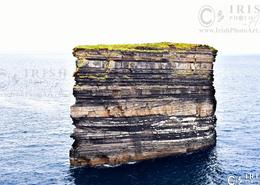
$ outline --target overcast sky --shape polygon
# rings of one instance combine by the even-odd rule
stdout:
[[[254,18],[259,14],[258,9],[260,1],[225,1],[216,3],[215,1],[155,0],[5,0],[0,0],[0,52],[15,52],[54,51],[70,52],[73,47],[80,44],[121,43],[159,42],[163,41],[208,44],[218,49],[221,54],[260,54],[260,33],[251,32],[239,33],[225,33],[221,32],[205,33],[205,29],[225,29],[234,26],[237,28],[247,28],[252,26],[260,32],[260,20]],[[239,22],[235,19],[239,16],[244,16],[245,22]],[[237,11],[237,4],[243,5],[243,10]]]

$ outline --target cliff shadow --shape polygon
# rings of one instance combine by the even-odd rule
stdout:
[[[158,185],[185,184],[219,184],[221,180],[220,178],[221,174],[223,174],[221,169],[217,162],[216,150],[217,149],[213,148],[206,151],[192,154],[175,157],[171,157],[149,160],[141,162],[134,164],[130,164],[122,165],[117,167],[97,168],[90,168],[86,167],[72,168],[70,170],[70,174],[73,180],[76,185],[81,185],[85,184],[90,185],[145,185],[150,184]]]

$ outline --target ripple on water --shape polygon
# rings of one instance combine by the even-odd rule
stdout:
[[[69,113],[69,107],[75,102],[72,95],[74,60],[70,55],[1,55],[0,69],[4,69],[11,78],[15,75],[20,79],[15,81],[10,78],[9,85],[4,89],[0,88],[0,111],[2,115],[0,123],[0,184],[70,184],[121,185],[136,184],[140,185],[153,184],[159,185],[184,184],[226,184],[228,175],[243,175],[249,172],[259,172],[260,166],[259,152],[260,138],[260,112],[260,72],[260,57],[243,58],[235,57],[217,57],[214,73],[217,103],[217,146],[210,151],[179,157],[172,157],[141,162],[136,164],[122,165],[115,168],[104,168],[100,169],[86,168],[70,168],[69,163],[69,150],[73,141],[70,137],[73,128]],[[45,69],[48,75],[34,78],[30,75],[32,69],[38,70],[41,75]],[[63,76],[49,76],[48,70],[54,71]],[[26,69],[29,75],[25,76]]]

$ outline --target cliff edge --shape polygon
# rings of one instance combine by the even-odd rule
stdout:
[[[75,139],[70,152],[70,161],[72,165],[85,165],[94,166],[108,164],[113,165],[142,160],[188,153],[203,150],[215,145],[216,139],[215,125],[216,119],[214,114],[216,106],[215,93],[213,82],[213,65],[217,51],[213,48],[206,45],[186,44],[164,42],[162,43],[105,45],[83,46],[74,47],[73,54],[76,58],[76,70],[74,74],[76,84],[72,90],[77,102],[71,107],[71,116],[75,126],[74,133],[70,136]]]

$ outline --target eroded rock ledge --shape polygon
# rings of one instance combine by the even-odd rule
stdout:
[[[111,45],[79,46],[74,49],[73,54],[77,58],[76,65],[75,79],[76,83],[73,90],[76,102],[71,108],[71,115],[75,128],[72,137],[75,141],[70,152],[70,161],[72,165],[85,165],[94,166],[108,164],[112,165],[166,156],[183,154],[206,149],[214,145],[216,141],[215,123],[216,119],[214,114],[216,105],[213,83],[213,64],[217,52],[214,48],[204,45],[180,44],[164,43],[121,45]]]

